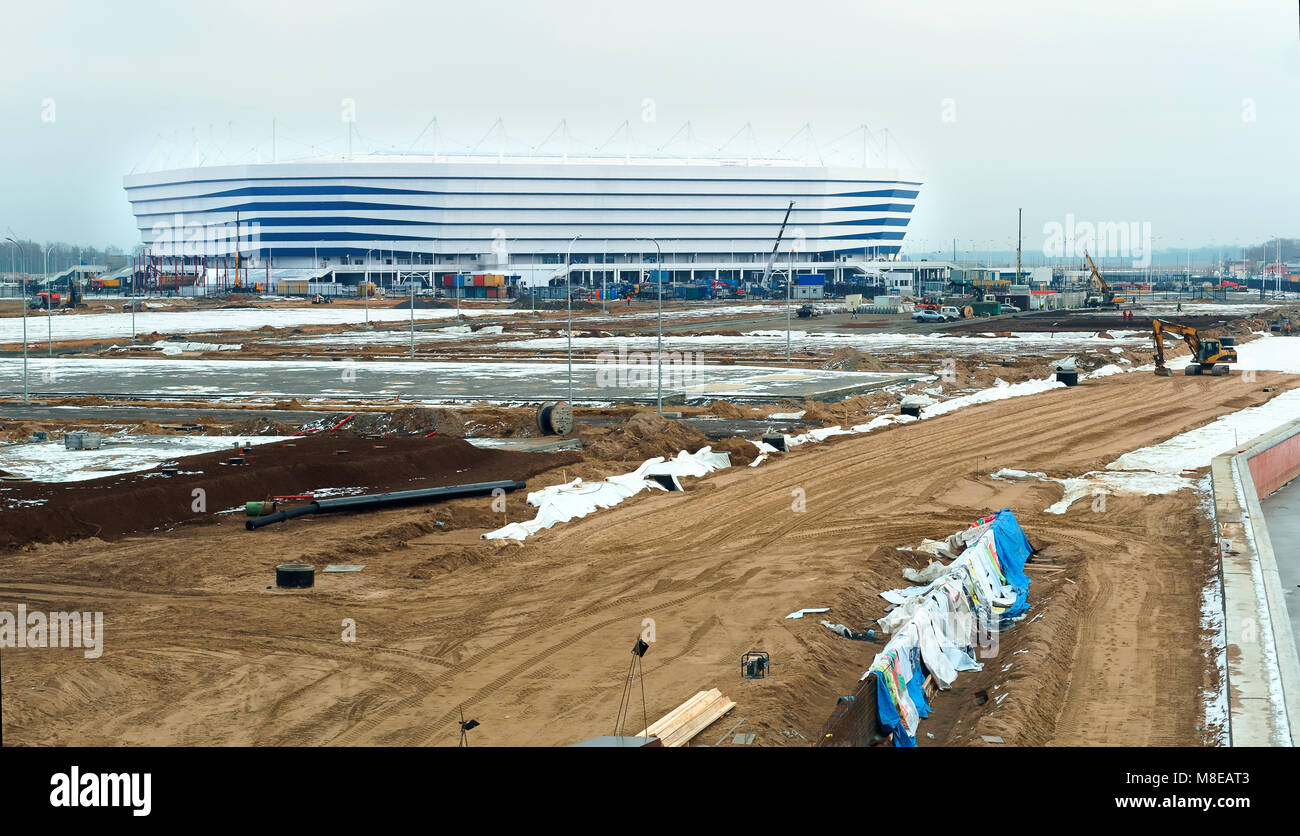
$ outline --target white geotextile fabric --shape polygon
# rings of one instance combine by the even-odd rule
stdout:
[[[893,650],[905,656],[912,647],[919,647],[921,657],[940,689],[948,689],[960,671],[982,669],[973,654],[975,621],[963,588],[968,579],[980,600],[996,606],[1008,606],[1015,601],[1014,589],[1001,583],[994,560],[995,535],[987,524],[953,535],[960,539],[973,538],[966,550],[946,567],[947,571],[935,578],[927,586],[916,586],[883,592],[880,596],[898,606],[875,623],[892,637],[874,661],[869,672],[886,660],[888,651]]]
[[[698,477],[730,466],[730,455],[725,452],[715,452],[707,446],[694,453],[682,451],[672,459],[657,457],[647,460],[633,472],[609,477],[600,482],[586,483],[580,477],[564,485],[552,486],[527,494],[527,503],[539,509],[533,520],[512,523],[482,535],[482,539],[507,539],[520,540],[560,523],[585,516],[599,509],[612,507],[648,488],[667,490],[651,476],[669,476],[678,490],[682,489],[678,478],[683,476]]]

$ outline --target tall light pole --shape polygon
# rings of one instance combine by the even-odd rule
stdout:
[[[367,249],[366,257],[366,261],[364,273],[364,285],[363,292],[365,308],[365,326],[369,327],[368,310],[368,301],[370,289],[369,274],[370,257],[371,249]]]
[[[572,316],[571,255],[572,245],[583,236],[579,234],[572,238],[566,250],[565,267],[566,291],[568,363],[567,373],[568,383],[567,400],[571,408],[573,404],[572,385],[573,380],[572,369]]]
[[[792,239],[790,253],[790,267],[789,274],[787,278],[787,304],[786,308],[787,320],[787,326],[786,330],[787,340],[787,358],[786,356],[787,364],[791,364],[791,319],[792,291],[795,276],[794,269],[794,243]]]
[[[27,304],[25,279],[20,279],[22,299],[21,299],[23,323],[22,327],[23,339],[23,401],[25,405],[29,403],[28,386],[28,358],[27,335]],[[22,249],[25,258],[25,249],[13,236],[5,238],[7,241],[13,243],[16,249]],[[15,272],[14,267],[14,252],[11,250],[11,272]]]
[[[48,264],[48,256],[52,245],[48,245],[44,248],[43,257],[43,276],[46,294],[46,299],[45,304],[47,312],[47,337],[48,353],[51,359],[53,355],[52,348],[52,297],[50,290]]]
[[[663,291],[662,282],[663,277],[662,262],[662,254],[660,245],[655,237],[638,239],[653,242],[657,251],[656,262],[658,307],[657,314],[657,412],[662,416],[662,338],[663,334],[662,325],[662,311]]]

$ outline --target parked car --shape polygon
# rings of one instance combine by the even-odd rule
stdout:
[[[1000,311],[1003,313],[1019,313],[1023,311],[1017,306],[1004,303],[1000,305]]]
[[[913,319],[918,322],[928,323],[946,322],[946,318],[937,311],[930,309],[919,309],[913,315]]]
[[[796,313],[799,318],[806,318],[819,317],[823,314],[820,309],[811,304],[802,304]]]
[[[946,321],[956,321],[962,319],[963,317],[961,309],[954,306],[942,306],[939,311],[939,313]]]

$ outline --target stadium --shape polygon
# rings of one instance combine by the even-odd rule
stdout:
[[[218,275],[239,255],[243,268],[266,271],[267,277],[305,274],[317,281],[356,283],[365,278],[382,283],[407,276],[497,270],[520,276],[521,284],[543,284],[561,274],[567,256],[575,283],[635,280],[661,258],[666,279],[681,282],[715,280],[745,283],[760,279],[784,222],[780,270],[813,271],[841,278],[873,273],[870,262],[891,260],[898,253],[921,186],[920,177],[893,169],[812,166],[789,160],[530,157],[367,154],[302,161],[178,169],[125,176],[124,185],[146,251],[183,273]]]

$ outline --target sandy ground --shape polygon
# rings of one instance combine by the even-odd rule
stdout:
[[[645,658],[646,712],[653,721],[700,689],[717,687],[738,706],[694,742],[712,744],[742,716],[757,745],[806,745],[817,737],[838,695],[851,693],[878,646],[837,638],[812,619],[783,620],[799,607],[830,606],[833,620],[855,625],[884,612],[878,592],[903,585],[900,568],[922,562],[897,548],[947,534],[990,510],[1011,506],[1042,555],[1031,573],[1031,617],[1003,637],[1002,654],[937,698],[922,744],[974,743],[980,734],[1000,734],[1009,744],[1192,745],[1204,742],[1202,689],[1216,687],[1200,630],[1200,596],[1212,564],[1212,535],[1192,490],[1161,497],[1110,497],[1102,514],[1080,501],[1064,517],[1040,513],[1061,495],[1054,483],[1007,483],[987,476],[999,466],[1075,476],[1232,411],[1263,402],[1300,380],[1262,372],[1256,380],[1161,378],[1139,373],[964,410],[936,419],[804,448],[754,469],[738,467],[690,484],[687,493],[646,495],[518,544],[480,541],[478,531],[531,514],[516,498],[502,515],[473,500],[345,518],[302,519],[252,533],[227,522],[103,541],[35,545],[0,558],[0,607],[105,612],[104,656],[85,660],[78,649],[4,650],[2,727],[7,744],[455,745],[460,708],[483,724],[471,733],[478,745],[562,745],[612,731],[632,642],[652,618],[656,640]],[[288,561],[365,563],[362,574],[320,574],[314,591],[272,590],[274,564]],[[773,675],[763,681],[740,680],[738,658],[753,648],[772,653]],[[572,479],[570,471],[541,475],[529,487]],[[341,641],[344,619],[356,619],[356,642]],[[640,728],[640,689],[632,725]]]

